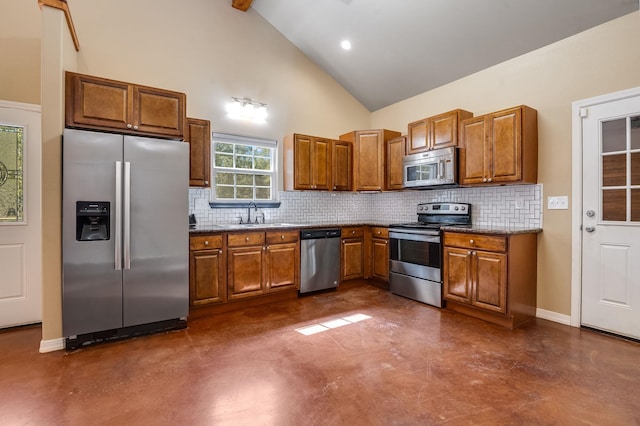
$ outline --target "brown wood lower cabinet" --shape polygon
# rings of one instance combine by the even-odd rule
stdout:
[[[299,231],[283,230],[284,231],[249,232],[207,235],[191,235],[190,240],[190,299],[192,307],[198,307],[259,298],[264,296],[297,291],[299,287]]]
[[[513,328],[535,317],[536,306],[537,266],[537,235],[533,233],[488,235],[480,234],[444,232],[443,269],[444,282],[443,287],[444,298],[447,302],[447,308],[477,317],[506,327]]]
[[[387,228],[379,227],[371,227],[371,276],[384,282],[389,282],[389,236]]]
[[[194,236],[190,237],[190,306],[197,306],[221,303],[226,301],[226,284],[225,261],[222,235],[210,235],[208,236]]]
[[[341,281],[364,277],[364,227],[343,227],[341,231]]]

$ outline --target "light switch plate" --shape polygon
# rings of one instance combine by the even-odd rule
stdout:
[[[551,210],[554,209],[568,209],[568,196],[550,196],[549,195],[548,200],[547,208]]]

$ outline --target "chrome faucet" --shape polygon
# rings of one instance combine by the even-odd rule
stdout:
[[[257,212],[257,206],[255,202],[254,201],[250,201],[247,208],[248,217],[247,215],[247,222],[245,222],[251,224],[251,206],[253,205],[255,211]],[[257,222],[257,213],[256,215],[256,224]]]

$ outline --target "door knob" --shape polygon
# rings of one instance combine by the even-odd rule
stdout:
[[[587,226],[586,228],[585,226],[585,231],[591,233],[595,231],[595,227],[593,226]]]
[[[593,210],[587,210],[585,214],[586,214],[587,217],[591,218],[595,217],[595,211]]]

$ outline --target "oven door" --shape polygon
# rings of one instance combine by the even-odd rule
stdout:
[[[440,235],[427,235],[422,232],[418,231],[413,232],[404,230],[390,229],[389,235],[390,241],[390,272],[402,274],[437,282],[441,282],[441,244]]]

